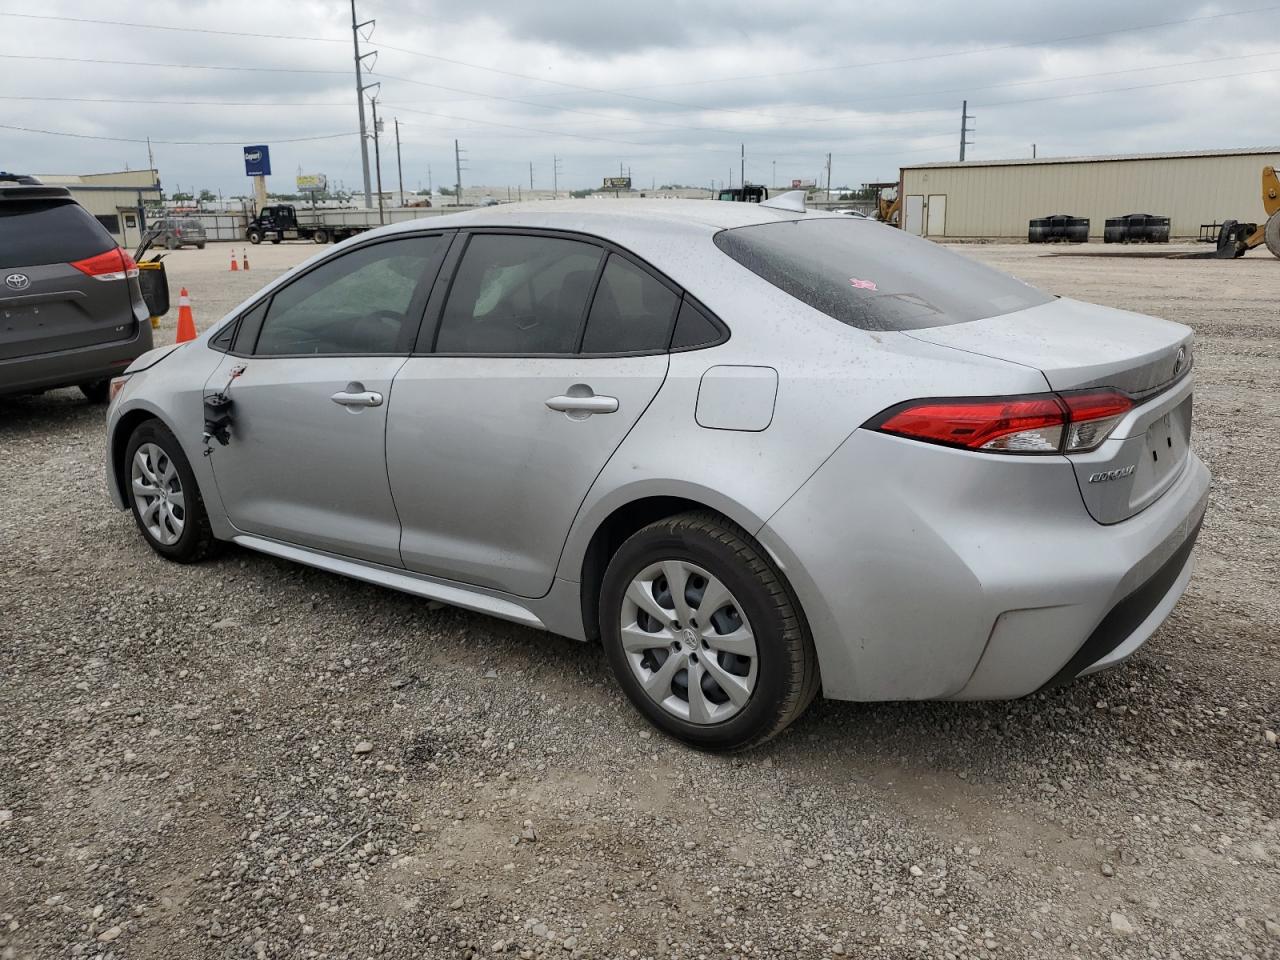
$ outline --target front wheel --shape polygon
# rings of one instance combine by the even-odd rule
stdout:
[[[135,429],[126,448],[125,473],[128,484],[128,495],[137,526],[152,549],[165,558],[181,563],[193,563],[212,553],[215,542],[196,480],[189,462],[171,431],[158,420],[147,420]]]
[[[620,547],[607,568],[601,590],[600,631],[617,680],[633,704],[657,727],[694,747],[713,750],[739,750],[771,739],[802,714],[819,689],[816,654],[799,606],[774,566],[744,529],[713,513],[691,512],[660,520],[638,531]]]
[[[1265,225],[1264,236],[1265,243],[1269,251],[1278,258],[1280,258],[1280,211],[1272,214]]]
[[[324,244],[328,243],[329,238],[325,229],[317,229],[313,235],[313,239],[316,244]]]
[[[254,245],[260,244],[262,240],[262,233],[256,229],[252,229],[247,232],[247,238],[250,243]]]

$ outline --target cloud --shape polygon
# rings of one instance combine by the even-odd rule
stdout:
[[[453,181],[453,139],[468,151],[464,182],[501,188],[527,183],[531,161],[537,187],[550,186],[552,155],[563,158],[562,186],[591,186],[623,164],[639,181],[704,183],[737,175],[739,143],[746,143],[749,179],[815,177],[829,151],[837,184],[893,178],[901,164],[954,158],[957,148],[960,100],[967,99],[978,121],[971,159],[1039,154],[1060,155],[1243,146],[1268,138],[1255,121],[1270,109],[1280,75],[1280,43],[1265,40],[1274,11],[1126,30],[1246,8],[1185,0],[1080,1],[1068,4],[918,2],[906,18],[898,8],[847,2],[822,6],[657,0],[641,5],[562,0],[555,3],[363,0],[360,16],[378,18],[369,48],[381,49],[372,78],[382,80],[380,113],[400,119],[406,186]],[[276,188],[287,188],[299,167],[353,187],[360,179],[349,5],[339,0],[158,3],[97,16],[167,25],[332,39],[267,39],[0,16],[0,96],[104,100],[0,99],[4,125],[136,140],[150,138],[165,184],[246,193],[238,143],[271,143]],[[146,165],[146,143],[81,140],[0,129],[3,166],[37,172],[89,172]],[[39,13],[73,18],[96,15],[72,0],[48,0]],[[394,147],[384,139],[384,184],[394,180]],[[225,146],[182,146],[164,140],[231,141]],[[339,139],[289,143],[290,139],[340,133]],[[62,57],[93,62],[18,59],[14,56]],[[141,67],[107,60],[170,64]]]

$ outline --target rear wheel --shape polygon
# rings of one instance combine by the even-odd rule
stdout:
[[[84,383],[79,385],[80,390],[86,398],[92,403],[98,404],[107,402],[109,398],[109,380],[103,379]]]
[[[316,244],[327,244],[329,239],[327,231],[323,229],[318,229],[314,232],[313,239]]]
[[[206,242],[198,242],[196,245],[198,250],[202,250],[206,248]]]
[[[627,697],[656,727],[695,747],[716,750],[740,750],[766,741],[795,720],[811,702],[819,687],[816,653],[796,601],[771,563],[745,531],[716,514],[695,512],[660,520],[638,531],[621,546],[608,566],[601,589],[600,631],[615,674]]]
[[[181,563],[192,563],[209,555],[215,547],[215,542],[195,477],[189,462],[171,431],[157,420],[147,420],[135,429],[126,448],[124,470],[128,485],[128,497],[139,529],[150,546],[163,557]]]
[[[270,239],[272,244],[280,244],[282,241],[282,237],[278,233],[273,235],[272,235]]]
[[[1264,236],[1266,245],[1269,251],[1275,256],[1280,258],[1280,211],[1271,215],[1266,224]]]
[[[171,236],[170,236],[165,239],[165,248],[170,251],[177,250],[180,245],[177,239]]]

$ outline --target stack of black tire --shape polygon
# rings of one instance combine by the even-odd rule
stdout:
[[[1130,214],[1109,219],[1105,220],[1104,243],[1168,243],[1170,235],[1170,218],[1148,214]]]
[[[1057,214],[1041,218],[1034,218],[1029,221],[1028,236],[1028,243],[1068,242],[1075,243],[1085,243],[1088,239],[1090,221],[1086,218],[1075,217],[1065,214]]]

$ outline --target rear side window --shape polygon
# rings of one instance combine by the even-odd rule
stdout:
[[[603,251],[593,244],[560,238],[525,235],[478,234],[471,237],[455,276],[442,316],[435,351],[446,354],[566,354],[575,352],[585,310]]]
[[[722,331],[705,313],[686,298],[681,306],[671,344],[671,350],[688,350],[711,345],[720,341],[723,337]]]
[[[713,238],[720,249],[749,270],[808,305],[840,321],[863,330],[898,331],[950,325],[1005,314],[1052,301],[1049,295],[1020,281],[927,241],[872,221],[847,217],[794,220],[723,230]]]
[[[679,297],[651,275],[619,256],[611,255],[601,276],[588,318],[582,349],[586,353],[619,353],[645,351],[665,351],[670,340],[671,326]]]
[[[116,247],[116,242],[100,223],[79,205],[73,202],[23,201],[0,201],[0,268],[24,267],[77,261],[103,253]]]

